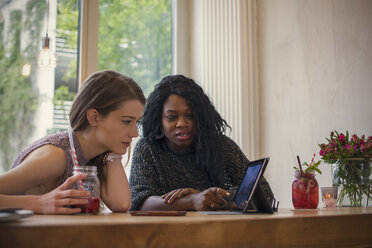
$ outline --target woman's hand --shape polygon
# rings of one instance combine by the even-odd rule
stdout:
[[[204,210],[215,210],[226,209],[227,207],[227,203],[225,199],[222,197],[227,196],[231,195],[230,194],[229,192],[221,188],[216,187],[212,187],[205,190],[192,196],[194,209],[198,211]]]
[[[172,204],[175,200],[183,197],[189,194],[195,193],[199,193],[201,191],[191,188],[183,188],[179,189],[176,189],[167,193],[163,195],[162,194],[163,202],[167,204]]]
[[[48,193],[38,196],[31,209],[36,213],[51,214],[73,214],[80,213],[81,209],[77,207],[73,208],[68,206],[75,205],[84,205],[88,203],[88,199],[82,199],[90,196],[89,192],[81,190],[75,190],[71,189],[72,184],[77,181],[82,180],[87,176],[83,174],[79,174],[73,176],[69,178],[61,185],[59,187]]]

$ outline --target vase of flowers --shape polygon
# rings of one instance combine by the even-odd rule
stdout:
[[[325,163],[331,164],[333,181],[333,186],[338,186],[339,189],[337,205],[341,206],[350,206],[354,207],[363,206],[372,206],[372,135],[365,139],[365,135],[359,137],[354,133],[350,138],[348,130],[345,134],[333,131],[327,139],[328,143],[320,144],[320,155]]]

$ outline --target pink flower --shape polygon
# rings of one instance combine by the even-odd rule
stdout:
[[[357,134],[349,135],[347,130],[345,134],[333,131],[328,139],[327,138],[328,143],[324,143],[319,145],[320,149],[319,153],[327,163],[334,163],[333,160],[335,161],[338,159],[346,157],[355,157],[368,158],[372,157],[372,136],[368,136],[368,138],[363,134],[360,138]]]
[[[366,147],[368,150],[372,148],[372,139],[366,146]]]
[[[339,136],[339,140],[343,145],[345,142],[345,135],[341,133]]]
[[[361,144],[360,149],[361,152],[366,152],[367,150],[367,148],[365,144]]]

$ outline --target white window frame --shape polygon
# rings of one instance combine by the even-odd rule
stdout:
[[[98,40],[99,18],[99,0],[81,0],[80,13],[80,25],[79,64],[79,85],[91,74],[98,70]]]

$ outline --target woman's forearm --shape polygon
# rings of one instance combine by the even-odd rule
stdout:
[[[36,199],[39,196],[31,195],[6,195],[0,194],[0,209],[9,208],[18,208],[27,209],[35,211],[34,207]]]
[[[101,192],[102,194],[102,198],[105,203],[110,210],[115,211],[128,211],[131,206],[131,197],[129,185],[124,169],[121,163],[112,163],[107,166],[107,172],[106,176],[107,176],[106,180],[102,184],[102,188]]]
[[[164,202],[163,203],[163,198],[160,196],[151,196],[146,199],[143,203],[141,207],[141,210],[147,210],[145,211],[154,210],[195,210],[192,199],[192,194],[188,195],[174,201],[172,204],[168,204]]]

